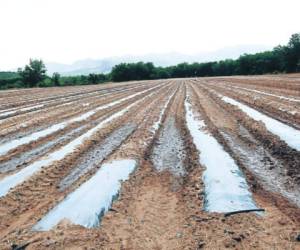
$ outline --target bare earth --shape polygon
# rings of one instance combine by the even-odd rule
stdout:
[[[104,126],[88,137],[74,150],[61,159],[44,166],[0,198],[0,249],[195,249],[300,249],[300,153],[267,129],[263,122],[256,121],[235,106],[223,101],[221,96],[227,96],[295,129],[300,131],[300,74],[291,75],[223,77],[127,82],[127,83],[41,89],[29,89],[0,92],[0,190],[2,180],[19,172],[39,160],[45,158],[108,119]],[[263,214],[243,213],[225,217],[223,213],[212,213],[204,210],[205,188],[202,177],[206,167],[200,164],[201,152],[198,152],[187,126],[185,105],[188,96],[193,112],[205,122],[208,133],[215,137],[224,150],[233,158],[245,177],[254,200],[258,207],[266,209]],[[139,164],[127,181],[123,182],[118,198],[114,201],[110,210],[104,214],[99,227],[89,229],[66,220],[62,221],[50,231],[39,232],[31,229],[37,222],[69,194],[86,182],[101,168],[102,164],[118,159],[134,159]],[[63,124],[59,129],[12,147],[7,151],[1,148],[9,142],[30,138],[32,134],[46,130],[59,123]],[[114,119],[109,120],[113,115],[124,109],[128,110]]]

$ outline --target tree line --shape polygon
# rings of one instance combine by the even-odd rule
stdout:
[[[17,72],[0,72],[0,89],[16,88],[45,87],[61,86],[78,85],[96,84],[106,82],[111,80],[108,77],[108,75],[102,74],[94,74],[74,76],[62,76],[56,72],[51,76],[46,75],[46,69],[45,65],[42,60],[30,59],[29,64],[23,68],[19,68]]]
[[[246,54],[242,55],[236,60],[229,59],[225,60],[211,62],[197,63],[181,63],[175,66],[163,67],[156,67],[152,62],[122,63],[114,66],[111,72],[107,74],[94,74],[75,76],[62,76],[58,73],[54,73],[51,77],[46,74],[46,67],[42,60],[31,59],[29,64],[15,72],[0,72],[0,89],[27,87],[44,87],[57,86],[78,85],[104,83],[110,81],[117,82],[135,80],[143,80],[192,77],[219,76],[242,75],[251,75],[285,73],[291,73],[300,72],[300,33],[292,35],[286,46],[277,46],[272,50],[254,54]]]
[[[212,62],[198,63],[181,63],[177,65],[168,67],[156,67],[151,63],[145,63],[141,62],[137,63],[124,63],[117,65],[112,69],[111,76],[112,81],[126,81],[133,80],[175,78],[195,77],[218,76],[243,75],[251,75],[285,73],[291,73],[300,72],[300,33],[292,35],[287,45],[285,46],[277,46],[272,50],[254,54],[247,54],[241,55],[238,59],[234,60],[230,59]]]

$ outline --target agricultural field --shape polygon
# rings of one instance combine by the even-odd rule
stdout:
[[[155,80],[85,86],[10,90],[0,92],[0,249],[219,249],[300,249],[300,74],[290,75],[222,77]]]

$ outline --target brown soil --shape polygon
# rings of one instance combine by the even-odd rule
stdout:
[[[300,98],[300,80],[298,75],[279,75],[281,76],[203,78],[132,82],[124,83],[60,88],[7,91],[0,93],[0,110],[28,107],[45,103],[44,107],[17,113],[1,120],[1,143],[24,136],[85,113],[101,105],[147,90],[131,99],[98,112],[84,121],[72,123],[65,128],[52,134],[16,148],[0,158],[0,170],[7,169],[0,178],[16,173],[30,164],[69,143],[117,112],[130,107],[123,115],[113,120],[95,133],[64,159],[44,167],[0,199],[0,249],[13,249],[19,246],[28,249],[225,249],[299,249],[300,207],[299,195],[300,189],[300,152],[293,150],[284,142],[268,131],[262,123],[254,121],[237,108],[222,101],[217,94],[227,95],[287,124],[296,128],[300,127],[299,121],[300,107],[296,102],[281,99],[275,96],[260,94],[243,88],[262,91],[291,98]],[[204,211],[204,200],[205,188],[202,177],[205,166],[200,165],[201,152],[197,151],[186,124],[184,104],[187,95],[190,99],[194,110],[207,126],[207,132],[214,136],[235,161],[245,176],[256,204],[267,211],[261,215],[253,213],[233,215],[225,218],[223,214]],[[52,230],[45,232],[31,231],[32,227],[49,211],[69,194],[93,176],[103,163],[116,159],[135,159],[139,166],[122,185],[119,196],[110,209],[102,218],[100,227],[88,229],[65,220]],[[62,188],[62,181],[77,168],[76,178]],[[296,115],[284,113],[280,108],[291,111],[296,111]],[[159,127],[153,129],[158,121]]]

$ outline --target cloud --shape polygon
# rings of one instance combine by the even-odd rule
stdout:
[[[285,44],[292,33],[299,32],[300,15],[298,13],[300,2],[296,0],[275,1],[243,0],[184,0],[166,0],[162,1],[154,0],[102,0],[1,0],[0,5],[0,20],[1,30],[0,53],[0,69],[21,66],[27,62],[30,57],[41,58],[47,61],[55,61],[63,63],[70,63],[81,58],[99,58],[129,54],[164,53],[173,51],[190,54],[215,50],[220,48],[242,44],[261,44],[270,45]]]

